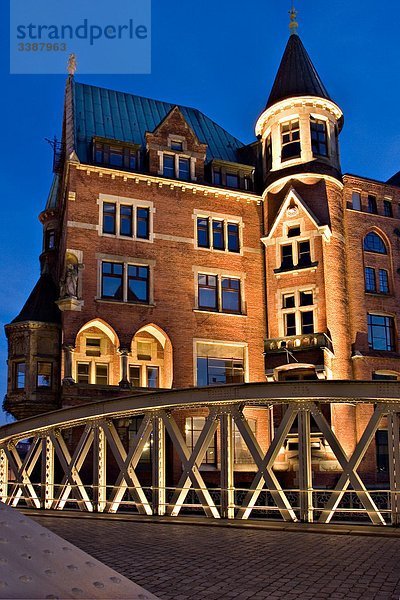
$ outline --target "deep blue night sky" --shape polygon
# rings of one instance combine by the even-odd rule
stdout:
[[[151,76],[80,76],[78,67],[77,79],[93,84],[196,107],[204,112],[245,143],[254,140],[254,124],[266,101],[287,40],[290,0],[256,0],[246,3],[241,0],[203,0],[199,2],[153,0],[153,66]],[[342,170],[384,181],[400,169],[400,121],[399,110],[400,80],[399,76],[400,50],[398,31],[398,3],[388,0],[381,5],[371,0],[335,0],[325,3],[315,0],[298,0],[300,35],[332,97],[345,112],[345,125],[341,138]],[[44,206],[51,180],[51,152],[43,138],[60,135],[65,76],[9,76],[8,29],[9,16],[2,2],[0,25],[2,51],[0,55],[1,90],[0,105],[2,145],[0,171],[2,198],[0,249],[2,256],[0,295],[0,402],[6,390],[6,344],[2,326],[16,316],[38,278],[38,257],[41,247],[41,228],[37,216]]]

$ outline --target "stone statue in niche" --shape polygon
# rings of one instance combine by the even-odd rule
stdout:
[[[77,298],[78,294],[78,282],[79,272],[80,266],[76,263],[67,263],[65,270],[64,277],[60,284],[60,298]]]

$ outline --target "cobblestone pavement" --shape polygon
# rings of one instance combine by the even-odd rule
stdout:
[[[164,600],[270,599],[301,600],[343,599],[356,600],[385,599],[400,600],[400,538],[353,536],[216,527],[132,522],[39,516],[36,520]]]

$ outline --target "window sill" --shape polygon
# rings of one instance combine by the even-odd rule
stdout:
[[[213,315],[218,315],[234,317],[247,317],[248,315],[244,313],[234,313],[219,311],[210,310],[202,309],[193,309],[194,314],[195,313]]]
[[[361,213],[368,216],[381,217],[385,219],[392,219],[398,221],[398,217],[394,216],[395,215],[390,216],[377,213],[371,213],[365,210],[355,208],[351,206],[347,206],[346,209],[353,212],[357,213]]]
[[[230,256],[243,256],[243,251],[242,247],[239,251],[234,251],[226,249],[219,249],[206,247],[198,246],[196,244],[195,249],[198,250],[205,251],[213,253],[223,254],[227,254]]]
[[[135,236],[130,236],[118,234],[115,234],[105,233],[99,230],[99,236],[102,237],[113,239],[124,240],[131,242],[139,242],[154,243],[154,235],[152,234],[151,233],[149,238],[142,238]]]
[[[390,293],[380,292],[374,292],[365,290],[365,294],[369,296],[381,298],[383,297],[392,298],[394,297],[394,295]]]
[[[152,303],[137,303],[119,300],[108,299],[100,298],[95,298],[95,301],[100,303],[124,305],[134,307],[141,307],[152,308],[156,307],[156,304]]]
[[[302,267],[298,265],[292,268],[284,269],[280,268],[276,269],[273,270],[276,275],[280,275],[288,273],[289,274],[296,274],[300,272],[311,271],[316,269],[319,263],[318,262],[314,262],[310,264],[310,265]]]

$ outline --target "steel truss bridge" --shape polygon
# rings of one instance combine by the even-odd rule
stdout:
[[[68,408],[4,426],[0,430],[0,500],[12,506],[59,510],[72,508],[90,512],[109,513],[125,510],[145,515],[174,516],[191,510],[216,519],[246,519],[255,515],[287,521],[328,523],[333,519],[363,518],[377,525],[400,525],[400,382],[317,381],[313,382],[246,384],[149,393]],[[347,455],[321,409],[322,404],[371,405],[371,416],[351,456]],[[369,489],[357,471],[382,421],[388,429],[389,487],[384,490]],[[316,423],[340,466],[335,488],[321,490],[313,487],[311,436],[311,421]],[[298,488],[290,490],[283,489],[273,465],[297,417],[298,421]],[[286,410],[267,451],[263,452],[244,414],[244,408],[269,408],[284,405]],[[246,489],[236,489],[234,481],[234,424],[241,435],[256,466],[252,481]],[[196,408],[208,409],[208,415],[193,451],[189,450],[175,416],[182,410],[189,411]],[[219,435],[220,464],[218,468],[219,486],[212,488],[204,482],[201,465],[212,440]],[[166,441],[168,436],[182,465],[182,473],[176,486],[167,486],[167,473],[171,466],[167,464]],[[133,444],[127,451],[118,431],[118,420],[143,417]],[[151,486],[141,485],[138,464],[151,440]],[[30,440],[26,452],[20,452],[22,440]]]

